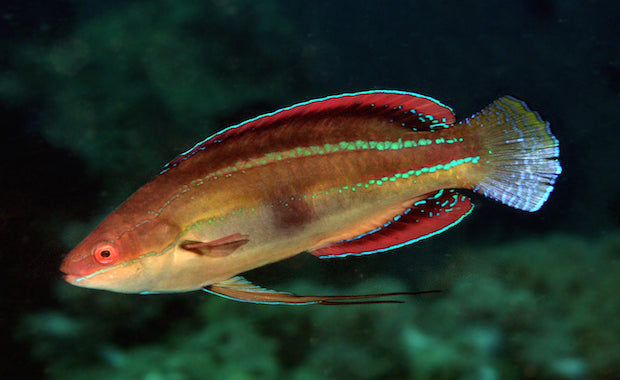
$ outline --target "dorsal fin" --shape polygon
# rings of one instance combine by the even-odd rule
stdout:
[[[354,93],[332,96],[300,103],[283,109],[254,118],[235,126],[223,130],[202,141],[170,162],[162,169],[162,173],[177,165],[210,146],[221,143],[232,137],[239,136],[246,132],[259,129],[274,128],[301,118],[309,120],[326,119],[341,117],[376,118],[413,131],[427,131],[435,128],[448,127],[456,121],[451,108],[432,98],[413,93],[383,90]]]

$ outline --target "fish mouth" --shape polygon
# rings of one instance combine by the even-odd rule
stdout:
[[[63,279],[67,282],[71,284],[73,284],[77,283],[80,276],[69,274],[65,274],[64,276],[63,274]]]
[[[63,274],[63,276],[62,276],[65,281],[71,284],[75,284],[79,278],[80,276],[73,274],[69,273],[69,271],[65,269],[65,267],[64,262],[62,266],[61,264],[60,270]]]
[[[61,265],[59,269],[63,274],[63,279],[67,282],[71,284],[76,284],[81,276],[77,275],[71,273],[71,271],[68,267],[68,262],[67,264],[66,259]]]

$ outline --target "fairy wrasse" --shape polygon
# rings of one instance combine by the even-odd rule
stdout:
[[[474,208],[469,198],[456,189],[469,189],[518,209],[535,212],[545,203],[561,170],[558,143],[545,122],[523,102],[508,96],[498,99],[477,114],[456,124],[452,109],[433,99],[417,94],[394,91],[368,91],[313,100],[270,113],[216,133],[168,163],[152,181],[143,186],[110,215],[66,257],[61,267],[66,281],[77,286],[127,293],[183,292],[201,289],[224,297],[242,301],[277,304],[343,303],[387,294],[351,296],[303,296],[268,290],[250,283],[238,274],[306,251],[320,258],[367,254],[389,250],[435,235],[459,223]]]

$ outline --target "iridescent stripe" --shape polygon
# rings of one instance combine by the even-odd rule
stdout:
[[[358,140],[350,142],[344,141],[337,144],[326,144],[319,146],[299,147],[285,151],[268,153],[262,156],[239,161],[232,166],[218,170],[204,177],[193,180],[188,185],[184,185],[157,210],[148,210],[148,214],[157,217],[174,201],[193,188],[200,186],[207,182],[230,177],[236,172],[260,167],[283,160],[345,152],[358,151],[379,151],[408,149],[427,146],[434,144],[452,144],[464,142],[463,138],[456,138],[448,139],[444,138],[430,139],[423,138],[416,140],[407,140],[399,139],[395,141],[368,141]],[[403,179],[413,175],[419,175],[426,172],[433,172],[438,169],[442,169],[442,165],[437,165],[433,167],[428,167],[397,174],[393,178],[401,175]],[[446,164],[449,168],[459,159]],[[378,185],[383,181],[377,178]],[[470,156],[470,160],[475,159]]]

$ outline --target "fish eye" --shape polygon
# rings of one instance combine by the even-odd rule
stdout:
[[[101,244],[95,248],[94,253],[94,257],[97,262],[101,264],[110,264],[114,262],[118,259],[119,255],[118,248],[110,244]]]

